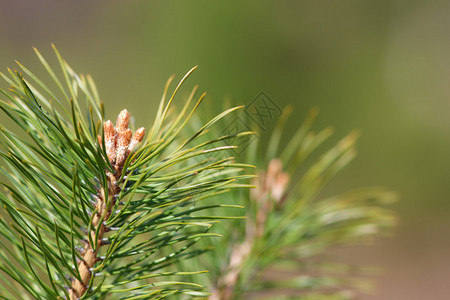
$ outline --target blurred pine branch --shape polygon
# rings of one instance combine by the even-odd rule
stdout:
[[[285,124],[292,110],[288,107],[284,111],[270,136],[268,144],[251,143],[244,155],[247,162],[256,166],[258,177],[252,181],[253,190],[233,190],[227,197],[246,207],[246,220],[215,224],[215,230],[223,235],[213,250],[188,262],[179,262],[186,268],[204,268],[210,270],[210,275],[202,277],[202,283],[209,286],[212,294],[209,300],[245,299],[354,299],[360,293],[368,292],[368,281],[362,278],[363,271],[355,278],[346,266],[333,263],[326,255],[336,246],[358,243],[385,234],[395,223],[395,214],[386,207],[396,200],[396,194],[381,188],[361,188],[323,199],[320,195],[327,183],[356,156],[355,143],[359,132],[353,131],[319,157],[318,149],[332,134],[332,128],[326,128],[316,133],[311,129],[318,110],[314,108],[295,134],[287,139],[287,144],[281,147],[280,142],[285,131]]]

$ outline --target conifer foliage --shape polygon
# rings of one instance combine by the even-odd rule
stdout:
[[[285,123],[291,110],[285,108],[267,144],[253,141],[245,151],[234,152],[239,140],[254,137],[253,132],[224,132],[219,122],[242,107],[229,108],[206,122],[200,122],[206,114],[198,109],[206,93],[197,96],[198,86],[194,87],[180,109],[175,108],[175,97],[195,67],[185,75],[169,94],[174,76],[168,80],[152,125],[136,129],[126,108],[119,113],[115,124],[105,118],[105,110],[92,78],[74,72],[54,47],[59,67],[55,71],[39,52],[35,51],[50,80],[46,83],[19,62],[17,69],[1,75],[9,86],[8,90],[0,88],[0,184],[3,189],[0,194],[0,299],[200,299],[221,300],[244,299],[353,299],[361,289],[359,281],[349,276],[344,265],[331,264],[322,255],[334,246],[369,238],[383,233],[395,223],[395,216],[386,206],[396,199],[394,194],[381,188],[368,188],[349,191],[333,197],[322,197],[322,192],[328,182],[354,158],[357,135],[354,131],[321,155],[315,154],[332,133],[329,127],[316,133],[310,130],[317,111],[312,111],[295,134],[281,147]],[[248,163],[236,163],[235,154]]]
[[[246,166],[236,164],[231,157],[217,159],[207,154],[223,151],[234,146],[216,145],[220,141],[247,134],[242,133],[205,140],[201,135],[218,121],[240,107],[228,109],[201,126],[190,136],[184,140],[177,138],[204,98],[204,93],[195,102],[196,86],[180,111],[174,116],[172,108],[176,94],[193,69],[182,79],[169,97],[168,91],[173,78],[168,81],[153,125],[144,139],[145,129],[140,127],[133,134],[129,124],[130,114],[126,109],[119,114],[116,125],[105,119],[105,112],[92,79],[75,73],[55,49],[60,69],[56,72],[36,49],[36,54],[52,80],[48,85],[22,65],[3,77],[10,86],[9,90],[1,90],[2,98],[0,108],[9,120],[0,127],[1,184],[5,189],[0,195],[1,208],[0,219],[0,296],[6,299],[159,299],[178,294],[201,296],[207,295],[199,284],[182,280],[199,271],[183,272],[168,272],[167,267],[177,261],[201,254],[205,249],[193,246],[202,238],[216,235],[209,232],[211,225],[219,216],[201,215],[202,211],[212,206],[201,206],[201,200],[243,186],[237,182],[246,175],[237,175]],[[223,169],[231,170],[231,175],[223,176],[217,172]],[[214,207],[230,206],[215,203]],[[180,280],[170,280],[175,274]]]

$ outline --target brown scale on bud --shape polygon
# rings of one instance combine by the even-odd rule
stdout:
[[[99,248],[104,245],[110,242],[102,236],[110,229],[106,227],[106,222],[109,218],[120,191],[122,182],[119,182],[123,169],[124,163],[133,150],[143,138],[145,134],[144,128],[139,128],[133,136],[132,130],[128,128],[130,115],[126,109],[120,112],[116,122],[116,126],[109,120],[104,123],[104,128],[105,150],[109,161],[116,173],[107,172],[108,199],[106,199],[106,191],[102,188],[98,189],[97,195],[94,195],[96,211],[92,221],[91,228],[96,228],[100,225],[98,234],[93,230],[89,233],[93,241],[97,236],[96,247],[90,244],[89,239],[84,238],[85,247],[82,251],[83,255],[82,259],[78,265],[78,270],[82,280],[73,279],[71,289],[69,290],[70,300],[74,300],[80,298],[86,293],[89,282],[92,276],[96,276],[91,271],[97,261],[99,261]],[[102,147],[102,139],[98,136],[98,142]]]
[[[126,155],[129,144],[132,136],[132,132],[131,129],[126,129],[126,130],[119,132],[117,137],[116,144],[116,161],[115,163],[118,168],[122,167],[126,159]]]
[[[112,163],[115,157],[116,153],[115,145],[116,143],[116,130],[114,127],[112,122],[108,120],[104,124],[105,147],[106,153],[110,162]]]

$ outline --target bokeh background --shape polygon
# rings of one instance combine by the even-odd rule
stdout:
[[[5,72],[7,66],[13,67],[16,59],[38,73],[41,69],[32,49],[34,45],[47,57],[53,56],[50,44],[54,43],[76,71],[92,74],[107,108],[108,117],[113,118],[121,108],[127,107],[141,124],[150,124],[167,78],[175,72],[179,79],[191,66],[200,65],[191,80],[208,92],[208,100],[219,107],[226,98],[238,103],[249,103],[260,91],[264,91],[281,107],[290,104],[296,109],[288,127],[295,129],[310,108],[317,106],[321,111],[315,128],[333,124],[338,138],[356,127],[362,131],[357,159],[331,183],[326,193],[333,193],[364,186],[383,186],[398,192],[402,199],[394,207],[401,218],[392,237],[378,241],[374,247],[362,246],[337,250],[346,260],[356,264],[369,264],[383,267],[384,271],[379,278],[377,291],[363,299],[449,299],[450,291],[450,116],[450,2],[446,0],[421,1],[415,0],[267,1],[168,1],[130,0],[126,1],[50,0],[0,0],[0,70]]]

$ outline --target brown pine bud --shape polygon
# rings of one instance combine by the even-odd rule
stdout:
[[[137,130],[136,131],[133,136],[128,147],[127,154],[126,156],[128,157],[129,155],[133,150],[139,142],[141,142],[145,134],[145,129],[146,128],[142,127]]]
[[[126,109],[123,109],[119,114],[116,123],[116,128],[117,132],[125,131],[128,127],[130,115]]]
[[[277,177],[275,181],[272,186],[272,196],[275,201],[275,202],[280,203],[285,193],[290,180],[290,177],[288,173],[284,172],[281,172]]]

